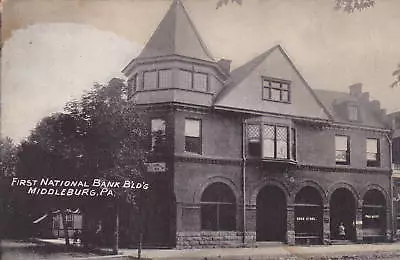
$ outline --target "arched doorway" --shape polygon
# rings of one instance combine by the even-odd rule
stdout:
[[[287,205],[285,193],[279,188],[275,186],[271,186],[267,185],[258,194],[257,198],[256,229],[257,233],[256,238],[257,241],[286,241],[287,220]]]
[[[386,203],[385,198],[381,192],[377,190],[369,190],[364,196],[363,200],[362,215],[362,219],[363,235],[365,240],[370,240],[374,241],[379,240],[384,240],[386,232]]]
[[[355,222],[356,206],[356,202],[352,192],[345,188],[338,188],[332,193],[330,201],[330,224],[331,240],[349,240],[353,241],[356,240]],[[345,235],[340,235],[340,226],[343,226]]]
[[[171,187],[168,183],[165,178],[153,179],[149,181],[151,189],[141,193],[140,204],[142,204],[142,208],[139,214],[138,224],[139,236],[142,231],[143,246],[150,248],[170,248],[176,246],[176,199]]]
[[[308,186],[303,188],[296,194],[295,201],[295,231],[296,243],[314,244],[318,244],[322,242],[323,226],[323,207],[322,198],[319,192],[315,188]]]
[[[236,230],[236,202],[234,194],[230,188],[230,187],[223,183],[218,182],[210,185],[205,189],[202,195],[201,200],[201,229],[204,230],[221,231],[225,231]]]

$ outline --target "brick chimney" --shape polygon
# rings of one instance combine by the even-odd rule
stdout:
[[[375,111],[380,111],[381,107],[380,109],[380,102],[377,100],[372,100],[371,103],[372,106]]]
[[[217,63],[220,67],[226,74],[230,74],[230,70],[231,62],[233,61],[225,59],[220,59]]]
[[[361,97],[364,102],[369,102],[370,96],[369,92],[363,92],[361,96]]]
[[[350,95],[354,97],[359,97],[362,93],[362,83],[356,83],[354,84],[350,86],[349,85]]]

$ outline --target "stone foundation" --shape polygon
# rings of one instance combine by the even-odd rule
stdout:
[[[243,244],[243,232],[231,231],[202,231],[200,232],[177,232],[177,249],[202,248],[225,248],[246,247],[250,247],[254,245],[256,238],[256,232],[246,232],[245,240],[245,244]]]

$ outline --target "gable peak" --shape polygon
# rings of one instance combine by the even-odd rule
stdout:
[[[164,17],[148,41],[138,58],[152,58],[166,56],[176,55],[208,61],[215,61],[212,57],[189,16],[181,0],[173,0],[173,1]]]

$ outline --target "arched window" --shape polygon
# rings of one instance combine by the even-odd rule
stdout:
[[[220,230],[227,231],[236,229],[236,208],[235,197],[232,191],[226,184],[222,183],[213,183],[205,189],[202,195],[201,202],[201,224],[202,230],[214,230],[212,231]]]

